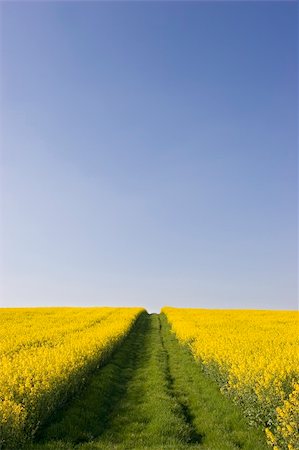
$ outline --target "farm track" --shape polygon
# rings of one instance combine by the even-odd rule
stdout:
[[[69,450],[73,449],[92,450],[113,450],[170,449],[174,450],[187,449],[218,450],[261,450],[268,449],[262,432],[249,427],[240,410],[220,393],[215,383],[205,377],[187,349],[181,347],[172,333],[164,315],[143,313],[138,320],[131,333],[105,366],[95,372],[85,390],[82,392],[52,418],[51,422],[41,430],[37,443],[28,447],[32,450]]]

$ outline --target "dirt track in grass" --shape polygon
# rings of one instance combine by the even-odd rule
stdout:
[[[188,350],[180,345],[171,331],[164,315],[143,313],[128,337],[106,365],[94,373],[85,389],[63,409],[57,412],[48,424],[41,430],[36,443],[28,447],[32,450],[66,450],[77,449],[88,450],[97,449],[114,450],[168,449],[237,450],[261,450],[269,448],[266,444],[262,431],[250,428],[240,410],[222,395],[214,382],[206,378]]]

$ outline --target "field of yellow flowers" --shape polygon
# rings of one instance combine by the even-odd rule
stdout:
[[[217,310],[195,309],[179,309],[166,307],[161,310],[166,316],[173,330],[180,342],[189,346],[194,356],[200,363],[203,370],[218,382],[222,390],[240,404],[251,421],[262,425],[265,429],[268,441],[274,449],[282,449],[295,450],[299,449],[299,354],[298,313],[290,311]]]
[[[61,405],[84,384],[89,373],[104,362],[115,348],[129,332],[143,308],[102,308],[47,308],[1,309],[0,348],[0,448],[8,443],[16,448],[23,443],[26,438],[31,438],[54,410]]]

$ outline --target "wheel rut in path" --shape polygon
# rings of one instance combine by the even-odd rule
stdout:
[[[174,382],[174,378],[171,372],[169,361],[169,352],[166,347],[165,343],[165,339],[162,330],[162,324],[159,316],[159,331],[161,342],[162,348],[165,355],[166,367],[165,376],[167,381],[167,385],[170,395],[174,397],[177,403],[184,421],[188,425],[189,431],[189,436],[188,440],[190,443],[197,444],[201,443],[203,439],[203,435],[197,432],[197,431],[193,424],[194,418],[188,406],[187,402],[183,402],[181,398],[178,396],[174,387],[175,383]]]

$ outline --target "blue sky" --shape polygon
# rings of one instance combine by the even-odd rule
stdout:
[[[2,148],[1,161],[2,183],[2,306],[69,305],[142,305],[156,312],[164,305],[221,308],[296,308],[297,272],[296,268],[297,96],[297,4],[290,2],[153,2],[78,2],[2,3],[2,72]]]

